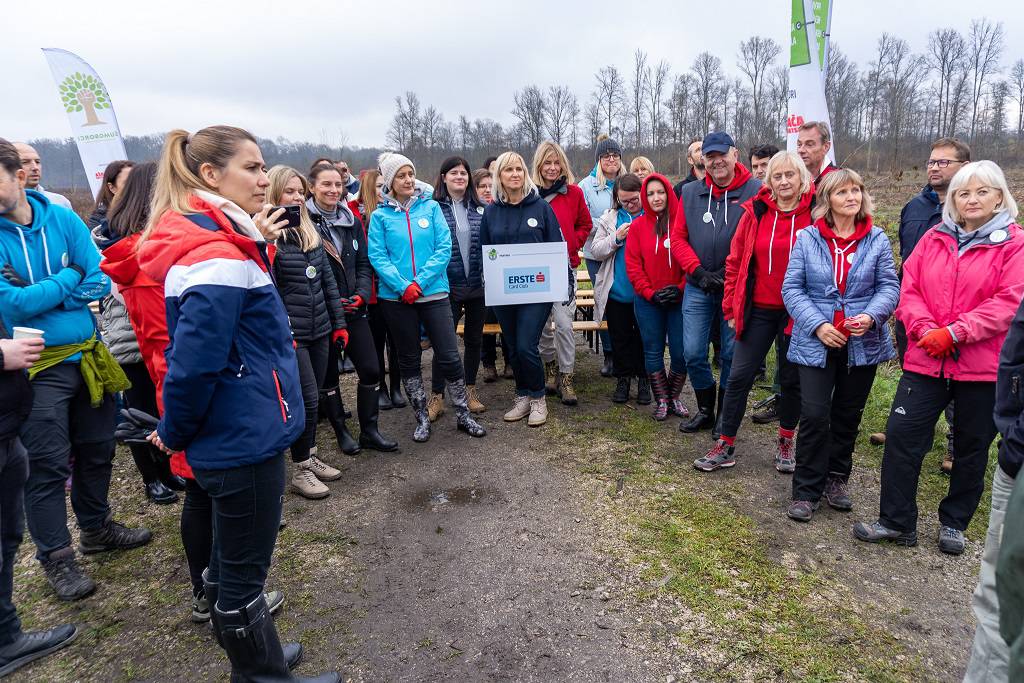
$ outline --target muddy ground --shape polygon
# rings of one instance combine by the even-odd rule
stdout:
[[[456,431],[450,407],[427,444],[412,444],[410,410],[385,412],[381,425],[402,442],[399,455],[336,456],[326,433],[319,439],[321,456],[346,470],[325,501],[306,501],[288,493],[285,502],[286,529],[281,534],[268,586],[286,591],[287,601],[277,621],[283,637],[303,641],[307,654],[298,671],[308,674],[335,667],[351,681],[632,681],[801,680],[811,675],[737,646],[728,631],[673,587],[671,572],[659,581],[657,564],[636,539],[636,516],[658,495],[627,473],[617,477],[607,463],[632,444],[609,437],[607,420],[628,419],[633,407],[610,409],[611,381],[597,377],[597,359],[580,346],[578,373],[583,403],[574,409],[550,401],[550,425],[538,429],[500,422],[513,394],[511,381],[481,386],[489,437],[478,441]],[[768,562],[797,577],[812,576],[822,589],[814,594],[863,620],[864,642],[835,626],[852,650],[880,634],[891,639],[899,667],[870,674],[838,661],[825,680],[960,680],[974,629],[969,606],[981,550],[980,534],[960,559],[943,556],[934,548],[935,514],[923,509],[920,546],[910,550],[860,544],[849,536],[852,522],[877,513],[878,468],[860,465],[853,476],[857,510],[846,514],[823,509],[811,525],[798,525],[784,518],[790,480],[771,469],[772,428],[744,424],[739,441],[743,458],[734,470],[707,476],[688,467],[710,444],[707,435],[682,436],[674,419],[662,424],[643,422],[655,444],[649,458],[662,474],[659,486],[685,486],[692,496],[726,506],[749,523]],[[204,627],[190,624],[188,577],[176,531],[178,508],[147,505],[128,457],[118,457],[113,492],[120,520],[152,527],[157,535],[150,547],[83,560],[100,587],[92,597],[64,605],[50,595],[26,537],[17,571],[16,598],[28,627],[73,620],[85,627],[76,644],[10,678],[15,681],[227,681],[227,662]]]

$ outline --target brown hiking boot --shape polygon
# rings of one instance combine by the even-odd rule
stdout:
[[[479,399],[475,385],[469,385],[465,388],[467,389],[467,405],[471,413],[478,414],[486,411],[486,407]]]
[[[427,405],[427,411],[430,422],[434,422],[445,412],[444,399],[444,393],[440,394],[433,394],[432,393]]]
[[[952,470],[954,457],[952,452],[947,451],[945,455],[941,464],[941,471],[945,474],[950,474]]]
[[[545,390],[548,395],[553,395],[557,394],[559,386],[559,378],[558,365],[556,361],[552,361],[544,363],[545,373]]]
[[[558,392],[561,398],[562,405],[575,406],[578,402],[578,398],[573,385],[573,373],[560,373],[559,378],[559,387]]]

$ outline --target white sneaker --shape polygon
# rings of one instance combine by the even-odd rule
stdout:
[[[295,493],[307,499],[321,499],[327,497],[330,493],[329,488],[318,479],[311,466],[312,459],[295,464],[295,470],[290,485],[290,489]]]
[[[546,403],[546,398],[542,397],[529,400],[529,413],[528,426],[533,427],[542,425],[546,423],[548,413]]]
[[[516,396],[514,405],[509,411],[504,414],[504,421],[514,422],[521,420],[531,413],[530,400],[528,396]]]
[[[311,455],[308,467],[321,482],[336,481],[342,477],[342,471],[327,464],[314,455]]]

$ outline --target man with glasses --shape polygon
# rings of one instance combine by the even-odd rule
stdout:
[[[927,183],[922,190],[903,207],[900,219],[899,236],[901,263],[907,260],[920,239],[926,232],[941,221],[946,192],[953,177],[971,158],[971,152],[968,145],[956,138],[944,137],[933,142],[930,155],[926,164]],[[950,426],[947,436],[947,452],[942,464],[942,470],[947,473],[951,472],[953,459],[952,424],[954,413],[954,405],[951,401],[946,411],[946,419]],[[896,320],[895,329],[896,344],[901,363],[907,347],[906,329]]]

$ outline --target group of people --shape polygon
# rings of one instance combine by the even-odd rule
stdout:
[[[233,680],[340,680],[336,673],[296,679],[289,672],[303,653],[300,645],[280,642],[271,616],[285,597],[265,591],[285,490],[319,500],[343,472],[319,455],[315,431],[321,414],[329,423],[342,453],[395,452],[399,442],[381,433],[379,412],[409,405],[415,415],[414,442],[426,442],[449,401],[457,430],[479,439],[488,433],[478,416],[487,410],[476,386],[497,380],[497,340],[483,333],[489,320],[501,325],[501,348],[516,389],[503,420],[537,427],[547,422],[547,395],[577,404],[575,319],[578,269],[586,266],[594,288],[594,320],[606,322],[602,375],[616,378],[610,400],[651,405],[654,420],[680,417],[679,431],[711,433],[713,445],[693,466],[708,473],[738,464],[736,440],[753,386],[776,348],[776,395],[769,411],[779,422],[773,466],[793,476],[788,518],[809,523],[822,501],[840,512],[854,508],[849,484],[855,442],[878,366],[897,357],[904,366],[885,434],[879,518],[854,525],[852,534],[864,541],[916,545],[918,477],[940,415],[948,411],[952,457],[949,492],[939,507],[938,549],[959,555],[964,550],[964,533],[981,499],[989,448],[998,432],[1004,434],[976,608],[980,614],[971,671],[984,681],[1006,652],[1000,639],[995,576],[1007,504],[1024,455],[1014,436],[1020,414],[1019,357],[1024,353],[1024,231],[1016,224],[1017,206],[998,165],[972,162],[968,146],[953,138],[937,139],[927,163],[929,185],[903,210],[898,267],[886,232],[872,223],[873,202],[860,175],[829,163],[830,131],[823,122],[804,123],[796,153],[765,145],[751,149],[748,168],[729,134],[715,131],[689,145],[690,173],[676,186],[642,156],[625,167],[620,146],[612,137],[596,141],[594,167],[577,183],[564,149],[544,141],[529,164],[516,151],[487,160],[479,170],[457,155],[444,160],[433,186],[419,179],[413,159],[387,152],[356,179],[346,163],[318,158],[307,172],[282,165],[267,169],[256,139],[248,131],[223,125],[168,133],[159,163],[112,162],[87,227],[59,197],[40,188],[41,162],[31,147],[0,140],[0,675],[69,643],[78,631],[69,625],[37,633],[22,632],[11,598],[15,555],[25,517],[47,578],[60,599],[80,600],[96,588],[75,559],[64,506],[67,485],[81,534],[79,549],[88,554],[145,545],[152,536],[114,521],[108,499],[118,406],[154,421],[144,438],[126,438],[149,499],[158,505],[176,502],[183,491],[181,534],[192,583],[192,621],[207,622],[230,660]],[[569,287],[560,301],[488,307],[484,298],[483,245],[565,243]],[[348,430],[340,373],[348,364],[356,373],[357,438]],[[681,394],[688,377],[697,401],[692,414]],[[423,348],[432,348],[430,383],[423,381]]]

